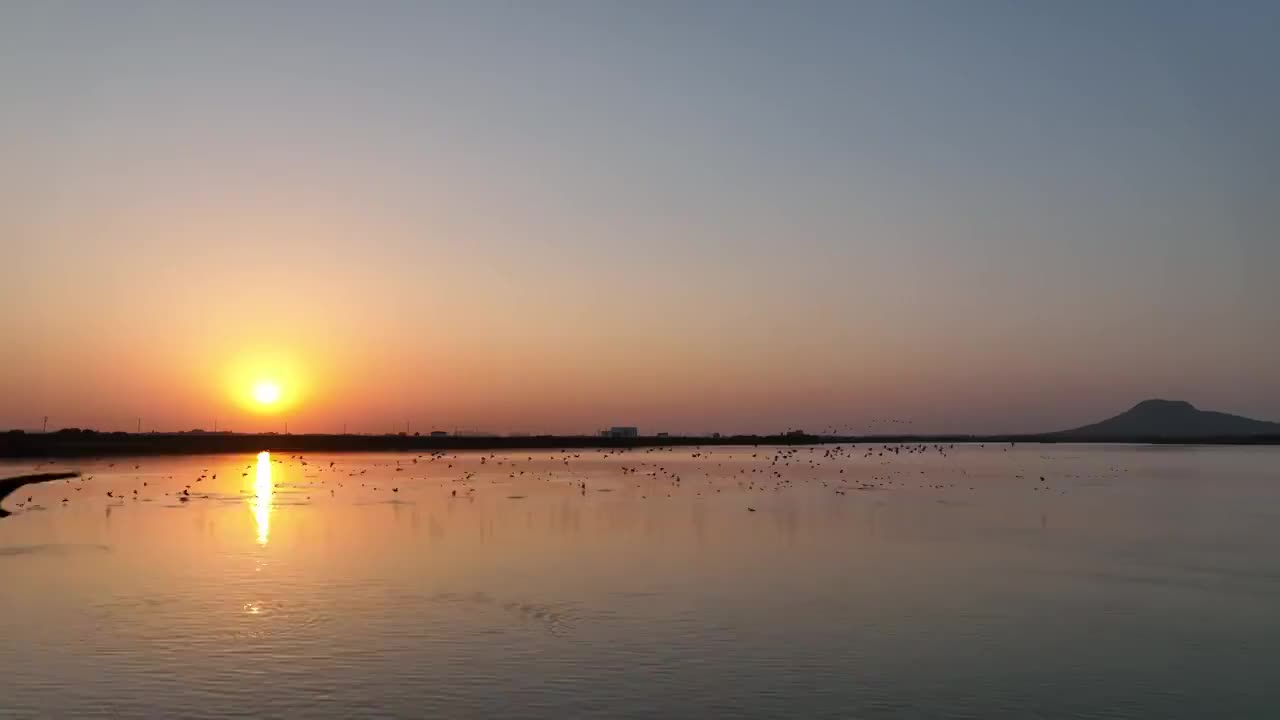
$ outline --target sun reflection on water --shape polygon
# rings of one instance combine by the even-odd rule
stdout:
[[[256,496],[251,502],[256,520],[257,530],[257,542],[261,545],[266,545],[269,538],[273,488],[270,452],[264,451],[258,454],[255,485]]]

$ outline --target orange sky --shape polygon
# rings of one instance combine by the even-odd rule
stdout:
[[[460,5],[411,5],[375,15],[342,8],[66,4],[0,9],[0,158],[0,427],[81,426],[103,429],[221,427],[307,431],[474,428],[501,432],[582,432],[617,423],[668,432],[765,431],[838,425],[871,432],[879,419],[911,419],[917,431],[1037,431],[1091,421],[1151,396],[1187,399],[1202,406],[1280,420],[1280,297],[1276,295],[1275,95],[1255,91],[1273,80],[1253,53],[1276,53],[1257,22],[1165,16],[1156,35],[1148,19],[1065,8],[1054,21],[1016,9],[988,19],[938,6],[835,6],[803,15],[743,6],[731,28],[703,13],[671,7],[510,7],[500,14]],[[255,414],[240,403],[250,384],[275,372],[285,387],[288,411]],[[1213,54],[1173,53],[1168,37],[1221,43]]]

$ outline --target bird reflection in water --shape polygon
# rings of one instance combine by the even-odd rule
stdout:
[[[255,485],[256,497],[251,503],[254,512],[257,528],[257,542],[261,545],[266,545],[269,538],[273,488],[270,452],[264,451],[258,454]]]

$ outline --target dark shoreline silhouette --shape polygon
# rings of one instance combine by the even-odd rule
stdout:
[[[598,436],[451,436],[319,434],[250,434],[193,432],[175,433],[101,433],[90,430],[66,429],[48,433],[0,432],[0,457],[65,457],[185,454],[254,453],[266,450],[281,452],[400,452],[414,451],[734,446],[769,444],[796,445],[831,443],[883,444],[1024,443],[1073,443],[1244,445],[1280,445],[1280,424],[1198,409],[1183,401],[1147,400],[1108,420],[1067,431],[1032,434],[969,435],[965,434],[819,435],[795,431],[775,435],[602,437]]]
[[[48,473],[38,473],[0,479],[0,519],[12,514],[3,508],[3,502],[8,495],[27,485],[79,477],[80,473],[76,472],[52,472]]]
[[[882,435],[870,436],[750,435],[715,438],[681,437],[604,438],[589,436],[480,437],[417,437],[409,436],[232,434],[222,435],[97,433],[0,435],[0,458],[59,458],[139,455],[258,453],[263,450],[298,453],[341,452],[409,452],[543,449],[782,445],[800,445],[838,443],[876,444],[1033,443],[1192,444],[1203,445],[1280,445],[1280,433],[1272,435],[1179,437],[1141,436],[1099,438],[1064,434],[1020,435]]]
[[[1184,438],[1192,440],[1204,437],[1248,437],[1280,435],[1280,423],[1263,421],[1221,412],[1200,410],[1187,401],[1150,399],[1138,403],[1128,410],[1100,422],[1053,434],[1099,441],[1143,435]]]

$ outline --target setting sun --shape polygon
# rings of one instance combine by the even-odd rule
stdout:
[[[280,400],[282,392],[280,386],[276,381],[264,380],[256,383],[253,389],[253,396],[255,401],[260,404],[266,406],[270,406],[275,404]]]
[[[294,412],[310,395],[309,390],[312,386],[309,375],[298,360],[296,354],[276,348],[249,347],[242,350],[227,363],[224,373],[224,386],[228,396],[240,410],[258,416],[269,416]]]

